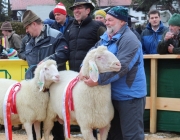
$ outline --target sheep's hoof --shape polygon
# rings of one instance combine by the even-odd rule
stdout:
[[[3,130],[4,129],[4,125],[1,125],[0,123],[0,130]]]
[[[22,125],[15,125],[17,126],[12,126],[12,130],[14,131],[21,130],[22,129]]]

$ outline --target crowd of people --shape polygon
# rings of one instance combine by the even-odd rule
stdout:
[[[83,78],[85,83],[89,86],[103,85],[111,83],[112,101],[115,112],[114,117],[111,123],[111,127],[108,136],[108,140],[144,140],[144,131],[143,116],[145,108],[147,89],[143,58],[143,54],[180,54],[180,14],[174,14],[169,21],[169,28],[164,26],[160,18],[160,14],[158,10],[150,10],[148,14],[148,23],[145,29],[140,34],[131,25],[131,18],[126,7],[118,6],[113,7],[106,12],[101,9],[94,12],[94,20],[91,15],[95,7],[91,1],[81,0],[75,0],[74,4],[69,8],[73,13],[73,17],[69,16],[63,3],[58,3],[50,13],[49,18],[44,21],[33,12],[34,11],[28,10],[23,14],[22,22],[27,34],[21,39],[13,30],[10,22],[4,22],[1,27],[2,33],[7,39],[8,48],[12,48],[16,50],[19,58],[26,60],[29,66],[29,70],[26,72],[25,79],[29,79],[33,78],[33,71],[39,63],[48,59],[52,59],[56,61],[58,65],[58,70],[66,70],[66,62],[69,61],[69,66],[70,70],[79,72],[81,77],[80,68],[83,60],[89,50],[96,48],[101,45],[107,46],[108,50],[114,54],[119,59],[122,69],[118,72],[113,72],[101,74],[99,76],[98,82],[94,82],[89,77]],[[53,140],[65,140],[63,130],[63,126],[57,122],[55,122],[52,132],[53,136]],[[93,130],[95,138],[97,138],[96,130]],[[36,140],[35,133],[34,135],[34,140]]]

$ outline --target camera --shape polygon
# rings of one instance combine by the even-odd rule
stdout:
[[[173,39],[180,40],[180,32],[178,35],[174,35]]]

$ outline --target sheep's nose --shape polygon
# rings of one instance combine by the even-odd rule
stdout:
[[[121,63],[119,62],[115,62],[116,67],[117,66],[121,66]]]
[[[58,79],[60,79],[60,76],[58,75],[54,76]]]
[[[58,75],[56,75],[55,78],[59,81],[60,80],[60,76]]]
[[[114,71],[119,71],[121,67],[121,63],[118,61],[119,62],[114,62],[112,65],[112,67],[116,70]]]

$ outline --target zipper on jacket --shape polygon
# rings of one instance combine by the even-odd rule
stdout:
[[[78,26],[78,32],[76,38],[76,47],[75,51],[74,60],[73,67],[76,68],[75,64],[76,60],[75,57],[76,59],[75,55],[76,56],[78,48],[77,40],[79,35],[80,29],[83,22],[83,20],[79,26],[78,24],[79,28]]]

